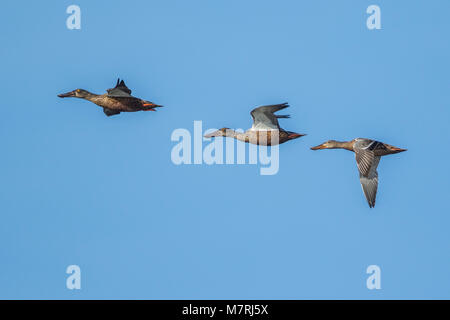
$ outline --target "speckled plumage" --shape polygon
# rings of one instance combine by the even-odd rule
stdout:
[[[204,136],[208,138],[224,136],[229,137],[248,143],[259,145],[274,146],[305,135],[306,134],[300,134],[282,129],[279,125],[278,120],[280,118],[289,118],[289,115],[276,115],[273,113],[289,106],[286,102],[282,104],[262,106],[254,109],[250,113],[253,119],[253,123],[251,128],[244,132],[237,132],[228,128],[223,128]]]
[[[360,176],[360,182],[365,196],[370,208],[375,206],[376,197],[378,185],[378,174],[377,169],[381,156],[402,152],[407,150],[405,149],[398,148],[388,144],[373,140],[364,138],[357,138],[353,140],[345,142],[341,142],[333,140],[330,140],[320,145],[311,148],[312,150],[329,149],[345,149],[354,152],[358,169]]]
[[[60,98],[73,97],[84,99],[90,101],[103,108],[104,113],[108,116],[110,116],[124,112],[149,111],[157,111],[154,109],[162,106],[130,95],[132,91],[126,86],[123,80],[118,79],[115,88],[107,89],[107,93],[100,95],[94,94],[82,89],[77,89],[70,92],[58,95]]]

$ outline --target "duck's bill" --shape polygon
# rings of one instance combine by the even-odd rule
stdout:
[[[212,133],[206,134],[202,137],[207,138],[211,138],[216,136],[214,132]]]
[[[222,136],[221,131],[219,130],[212,132],[204,135],[204,138],[210,138],[215,137]]]
[[[318,150],[325,149],[325,148],[324,144],[319,145],[314,147],[309,148],[312,150]]]
[[[60,94],[58,94],[58,97],[62,98],[69,97],[73,97],[75,96],[75,92],[73,91],[69,92]]]

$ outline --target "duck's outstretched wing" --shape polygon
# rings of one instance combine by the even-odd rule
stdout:
[[[132,91],[126,86],[123,80],[118,79],[115,87],[110,89],[107,89],[107,96],[110,97],[132,97],[131,94]]]
[[[383,155],[381,152],[386,149],[385,144],[381,143],[381,142],[369,139],[361,138],[357,138],[353,146],[353,149],[355,153],[358,169],[362,175],[367,176],[373,164],[376,157]]]
[[[250,113],[253,119],[253,124],[251,130],[280,130],[280,127],[278,121],[279,118],[289,118],[289,115],[274,115],[275,112],[285,108],[289,107],[288,103],[284,103],[282,104],[262,106],[254,109]]]
[[[360,180],[362,188],[369,205],[372,209],[375,205],[378,183],[378,178],[377,167],[379,163],[381,157],[376,155],[375,154],[374,150],[379,142],[370,140],[361,140],[354,143],[354,148],[357,165],[360,175]]]
[[[365,176],[360,173],[360,182],[364,193],[370,208],[372,208],[375,206],[377,190],[378,186],[378,174],[376,169],[378,165],[380,159],[379,155],[374,158],[374,162],[367,176]]]
[[[375,171],[373,175],[367,176],[367,177],[360,175],[360,181],[363,191],[368,203],[370,208],[372,208],[375,206],[376,198],[378,183],[378,173]]]
[[[120,114],[120,111],[107,108],[103,108],[103,112],[104,112],[107,117],[108,115],[108,117],[113,115]]]

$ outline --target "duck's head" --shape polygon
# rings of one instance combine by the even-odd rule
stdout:
[[[317,146],[313,147],[311,147],[311,150],[331,149],[336,148],[336,147],[338,143],[336,140],[329,140]]]
[[[225,136],[229,136],[230,134],[233,130],[228,128],[222,128],[220,129],[215,131],[208,134],[204,135],[205,138],[220,137]]]
[[[69,97],[73,97],[82,98],[82,99],[87,97],[91,94],[89,92],[83,89],[76,89],[74,90],[66,93],[60,94],[57,96],[61,98]]]

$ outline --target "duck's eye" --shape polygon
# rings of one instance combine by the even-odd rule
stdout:
[[[78,89],[75,91],[79,93],[79,92],[82,90]]]

